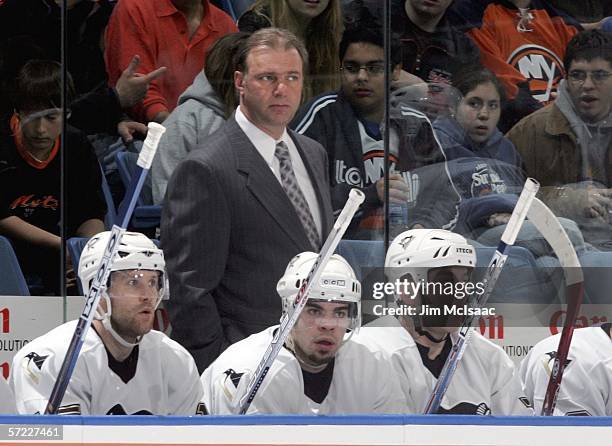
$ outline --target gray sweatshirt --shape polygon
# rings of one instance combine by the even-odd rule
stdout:
[[[582,120],[577,113],[570,98],[565,81],[563,79],[558,89],[558,96],[554,103],[567,119],[575,135],[581,151],[582,166],[580,166],[583,179],[591,176],[593,180],[604,185],[609,185],[611,180],[610,173],[605,171],[607,155],[607,151],[612,138],[612,113],[602,120],[596,123],[588,123]]]
[[[192,85],[187,88],[179,98],[178,105],[163,123],[167,130],[162,137],[151,168],[153,200],[154,204],[161,204],[165,195],[167,184],[177,164],[186,157],[188,153],[197,148],[206,137],[214,132],[225,121],[224,105],[212,87],[202,70],[196,77]]]

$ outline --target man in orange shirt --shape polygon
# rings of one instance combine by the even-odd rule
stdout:
[[[160,66],[165,66],[169,68],[164,76],[152,82],[143,102],[130,110],[136,120],[162,122],[176,106],[179,95],[192,83],[195,77],[203,69],[206,51],[218,38],[237,29],[229,16],[206,0],[121,0],[117,4],[109,22],[105,38],[105,59],[110,85],[115,85],[123,70],[129,63],[134,53],[140,56],[142,72],[149,72]]]

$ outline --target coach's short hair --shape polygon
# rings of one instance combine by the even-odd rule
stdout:
[[[564,63],[565,69],[569,70],[571,65],[574,60],[584,60],[589,62],[596,58],[601,58],[607,61],[612,65],[612,33],[605,32],[598,30],[591,30],[581,32],[574,36],[568,44],[565,52]]]
[[[255,32],[248,38],[238,54],[237,59],[237,70],[244,72],[248,72],[248,67],[246,61],[249,54],[252,50],[258,47],[266,47],[276,49],[282,49],[287,50],[294,49],[298,52],[303,63],[303,72],[308,73],[308,53],[304,44],[299,38],[289,31],[284,29],[271,27],[261,29]]]

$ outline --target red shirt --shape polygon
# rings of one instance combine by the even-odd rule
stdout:
[[[117,4],[109,22],[105,38],[105,59],[110,85],[114,86],[134,55],[140,55],[141,62],[137,72],[146,73],[164,65],[169,69],[164,75],[152,82],[143,102],[130,111],[137,120],[150,121],[161,111],[171,112],[176,106],[178,97],[193,81],[195,77],[204,67],[206,51],[219,37],[238,30],[231,18],[206,0],[202,0],[204,11],[201,24],[189,40],[187,22],[184,15],[178,11],[170,0],[120,0]]]

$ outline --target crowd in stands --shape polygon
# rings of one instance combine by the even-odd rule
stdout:
[[[238,17],[231,17],[220,2],[203,0],[0,0],[0,235],[10,238],[33,294],[63,295],[62,283],[75,284],[70,255],[60,269],[61,237],[90,237],[103,230],[108,203],[101,192],[104,178],[112,186],[116,206],[123,197],[108,146],[137,151],[150,120],[167,127],[151,170],[152,203],[162,206],[160,230],[147,235],[159,239],[166,258],[172,298],[167,305],[173,327],[172,336],[192,354],[200,373],[230,345],[275,323],[282,312],[275,287],[289,260],[302,251],[319,250],[352,187],[362,188],[367,198],[345,238],[383,240],[386,217],[399,216],[389,227],[392,236],[409,229],[447,229],[485,246],[496,246],[527,177],[534,177],[542,186],[539,196],[560,219],[578,253],[612,250],[612,17],[612,2],[548,0],[388,0],[339,0],[256,0]],[[528,224],[517,241],[537,257],[551,255]],[[384,45],[385,11],[390,14],[390,49]],[[61,3],[66,5],[68,21],[62,25]]]

